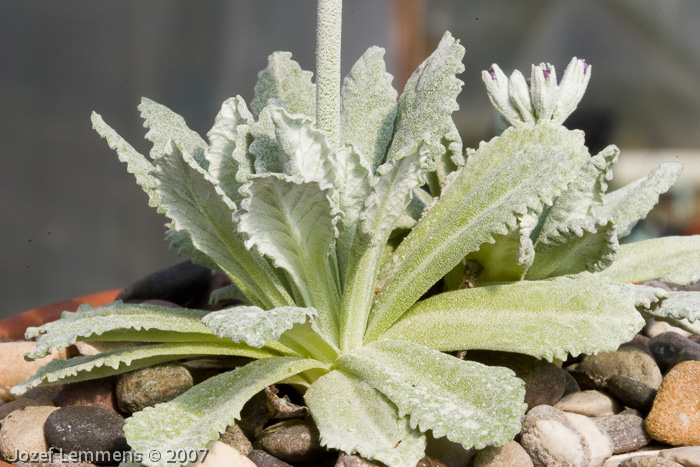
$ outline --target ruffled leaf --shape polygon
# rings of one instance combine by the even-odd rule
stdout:
[[[270,99],[275,99],[284,102],[284,106],[292,113],[305,115],[309,117],[314,117],[316,112],[315,108],[316,96],[315,86],[311,80],[313,73],[302,70],[298,63],[291,58],[292,54],[288,52],[275,52],[268,57],[268,66],[258,74],[258,80],[255,87],[255,96],[251,103],[251,108],[254,116],[258,116],[263,108],[267,106]]]
[[[639,220],[643,219],[658,201],[660,195],[666,192],[675,182],[681,173],[683,166],[677,162],[667,162],[654,169],[649,175],[613,192],[606,194],[603,202],[603,206],[593,210],[593,215],[598,218],[612,218],[617,226],[618,232],[618,239],[628,235]]]
[[[309,408],[320,433],[322,445],[331,449],[335,449],[348,453],[357,453],[367,459],[378,461],[393,467],[414,467],[424,455],[426,444],[425,436],[410,427],[407,417],[400,417],[394,404],[382,394],[354,375],[340,371],[332,371],[314,382],[303,397]]]
[[[18,396],[35,387],[43,385],[64,384],[107,377],[171,361],[204,356],[240,356],[252,358],[268,358],[276,355],[267,350],[256,350],[246,346],[229,343],[204,343],[188,342],[186,343],[166,343],[154,345],[125,348],[108,351],[95,355],[75,357],[68,360],[55,359],[44,366],[33,376],[12,389],[12,393]]]
[[[565,360],[569,354],[591,353],[616,350],[619,345],[632,339],[645,323],[637,310],[638,297],[635,291],[621,287],[613,281],[593,275],[574,279],[562,278],[546,281],[525,281],[507,284],[487,286],[444,293],[419,302],[383,334],[383,338],[404,340],[420,343],[428,347],[443,351],[478,349],[523,353],[538,358]]]
[[[687,285],[700,280],[700,235],[682,237],[668,237],[646,240],[622,245],[619,251],[617,260],[600,274],[621,282],[632,283],[656,280],[683,285]]]
[[[596,220],[592,218],[572,219],[558,225],[556,229],[549,231],[545,237],[535,244],[535,260],[525,276],[529,280],[537,280],[551,277],[577,273],[585,271],[594,272],[600,271],[608,267],[615,261],[619,247],[615,225],[612,220]]]
[[[149,458],[148,453],[154,451],[165,453],[172,451],[178,452],[203,449],[209,441],[215,439],[239,418],[242,407],[254,395],[268,386],[296,374],[315,368],[324,368],[318,361],[290,357],[275,357],[254,361],[241,368],[215,376],[206,380],[169,402],[146,408],[127,419],[124,428],[125,435],[132,449],[142,455],[144,464],[150,467],[169,467],[166,455],[157,461]]]
[[[431,430],[436,437],[445,437],[468,448],[474,446],[479,449],[492,444],[501,445],[512,439],[521,429],[520,421],[526,410],[524,383],[509,369],[498,367],[490,367],[474,362],[467,361],[405,341],[381,340],[340,356],[336,362],[339,367],[351,372],[385,395],[397,406],[400,415],[408,415],[411,427],[424,431]]]
[[[656,319],[671,318],[675,320],[684,320],[690,323],[700,322],[700,292],[676,291],[665,292],[667,296],[658,307],[652,307],[644,312]]]
[[[384,60],[384,49],[375,46],[368,49],[353,66],[349,74],[345,77],[341,91],[341,129],[343,142],[354,145],[370,167],[374,169],[384,162],[387,150],[392,140],[394,124],[397,108],[396,99],[398,94],[391,84],[393,77],[386,72]]]

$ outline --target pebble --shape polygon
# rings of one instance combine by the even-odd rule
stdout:
[[[335,467],[381,467],[381,464],[377,464],[372,462],[357,455],[349,455],[341,452],[334,466]]]
[[[119,378],[116,387],[116,396],[119,409],[127,413],[134,413],[156,404],[169,401],[193,387],[193,378],[185,366],[177,363],[168,363],[134,371],[126,374]]]
[[[249,455],[248,453],[248,458],[258,467],[294,467],[289,464],[274,456],[264,451],[265,450],[255,449]]]
[[[606,388],[609,392],[626,405],[639,410],[646,414],[650,411],[655,397],[656,397],[657,390],[641,382],[631,378],[617,375],[614,375],[607,380]]]
[[[671,332],[665,332],[654,337],[649,344],[650,349],[661,371],[664,372],[671,368],[671,363],[678,354],[685,349],[691,349],[700,352],[700,344],[691,341],[677,333]]]
[[[12,401],[0,404],[0,424],[2,420],[13,412],[29,406],[44,406],[51,407],[55,406],[53,400],[56,393],[57,386],[45,386],[41,387],[37,387],[30,390],[22,396]]]
[[[124,418],[113,411],[97,407],[81,406],[70,406],[61,408],[51,413],[45,422],[44,429],[46,440],[49,444],[66,452],[73,452],[88,456],[84,459],[100,465],[111,465],[115,464],[111,456],[104,453],[122,453],[130,450],[125,438],[123,429],[124,423]]]
[[[588,390],[567,395],[554,405],[554,407],[565,412],[575,413],[591,417],[596,417],[612,415],[619,413],[622,409],[619,403],[614,398],[595,390]]]
[[[208,443],[206,447],[208,451],[204,461],[191,463],[187,464],[186,467],[256,467],[255,463],[243,455],[233,447],[220,441],[215,440]]]
[[[449,466],[464,467],[471,465],[472,461],[475,456],[477,451],[473,448],[465,449],[462,444],[451,441],[445,437],[435,438],[430,431],[426,433],[427,441],[427,445],[425,454]]]
[[[700,361],[700,345],[690,341],[687,341],[691,344],[695,344],[692,347],[690,346],[681,350],[671,361],[668,368],[672,368],[682,362],[687,361]]]
[[[662,378],[661,373],[653,357],[633,345],[622,345],[616,352],[602,352],[596,355],[589,355],[584,358],[577,369],[584,372],[595,382],[598,387],[604,387],[607,380],[614,375],[629,377],[646,384],[655,389],[659,388]]]
[[[646,419],[646,430],[652,438],[675,446],[684,445],[700,445],[700,361],[688,361],[679,364],[670,370],[660,387],[656,397],[651,411]]]
[[[673,332],[678,334],[684,337],[688,337],[691,333],[680,328],[671,325],[671,324],[661,321],[657,321],[652,318],[646,318],[646,324],[642,331],[645,335],[653,339],[655,337],[661,334],[668,332]]]
[[[278,423],[267,428],[261,432],[255,440],[254,447],[263,450],[276,457],[292,464],[315,461],[328,456],[328,451],[320,445],[320,436],[317,429],[311,419],[303,420],[294,419]]]
[[[220,441],[234,448],[240,453],[247,456],[253,449],[252,443],[250,441],[245,435],[239,426],[234,424],[235,425],[228,426],[225,432],[220,437]]]
[[[668,459],[666,459],[655,456],[647,455],[649,456],[635,456],[627,459],[621,462],[617,467],[682,467],[681,465]]]
[[[416,467],[447,467],[446,465],[439,461],[435,459],[425,456],[417,463]]]
[[[557,365],[527,355],[515,353],[490,351],[476,351],[467,351],[466,359],[492,366],[506,367],[514,371],[517,377],[525,381],[525,401],[529,408],[544,404],[553,405],[562,397],[566,388],[566,378],[565,371]]]
[[[491,446],[481,450],[477,453],[474,462],[473,467],[533,467],[532,460],[523,447],[515,441],[511,441],[500,447]]]
[[[98,407],[117,412],[117,403],[115,391],[115,378],[101,378],[62,385],[54,398],[54,402],[58,407],[73,406],[87,406]]]
[[[0,343],[0,360],[3,370],[0,374],[0,399],[8,402],[16,398],[10,394],[10,389],[20,383],[28,379],[35,374],[37,370],[55,358],[66,359],[66,349],[55,350],[48,356],[32,361],[25,361],[24,354],[34,349],[36,344],[32,341],[18,341],[16,342],[6,342]]]
[[[540,405],[530,410],[526,415],[523,421],[523,428],[520,443],[532,460],[535,467],[589,467],[591,459],[590,452],[586,438],[574,427],[570,423],[563,412],[550,406]]]
[[[61,456],[60,453],[47,453],[41,461],[37,462],[18,462],[16,467],[94,467],[95,464],[84,462],[74,462],[77,460],[68,455]]]
[[[600,431],[594,421],[590,418],[586,416],[574,413],[564,413],[568,423],[581,434],[585,441],[589,456],[589,462],[586,467],[600,467],[608,458],[612,456],[614,447],[612,440],[604,433]]]
[[[207,291],[212,273],[210,269],[203,266],[197,265],[188,260],[149,275],[137,281],[124,289],[117,298],[118,300],[129,301],[156,299],[170,301],[182,306],[188,306],[198,302]]]
[[[4,419],[0,431],[0,453],[5,461],[12,462],[15,458],[17,453],[48,452],[48,446],[44,436],[44,424],[47,418],[59,408],[44,406],[30,406],[13,412]]]
[[[576,379],[572,375],[569,371],[564,371],[565,376],[566,380],[565,390],[563,396],[575,393],[581,391],[581,389]]]
[[[601,432],[606,434],[611,440],[613,444],[613,453],[617,454],[631,452],[649,444],[651,440],[645,429],[643,417],[629,413],[624,413],[611,416],[594,418],[593,421]]]
[[[660,457],[671,460],[685,467],[700,467],[700,446],[694,446],[692,447],[684,447],[662,450],[659,455]]]

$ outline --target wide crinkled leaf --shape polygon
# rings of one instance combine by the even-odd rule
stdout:
[[[643,219],[658,201],[660,195],[666,192],[675,182],[682,172],[683,164],[676,162],[667,162],[654,169],[649,175],[613,192],[606,194],[603,201],[603,206],[593,210],[594,217],[601,218],[612,218],[617,226],[618,238],[628,235],[639,220]]]
[[[158,462],[146,455],[152,451],[164,453],[173,451],[179,452],[203,449],[209,441],[216,439],[240,417],[240,412],[244,404],[257,393],[268,386],[284,379],[313,368],[324,368],[318,361],[289,357],[273,357],[254,361],[241,368],[209,378],[171,401],[147,408],[128,418],[124,426],[124,432],[129,444],[133,450],[143,455],[144,464],[150,467],[168,467],[167,458],[164,454]]]
[[[128,329],[136,331],[153,329],[177,333],[200,333],[206,335],[212,335],[211,329],[201,323],[201,319],[208,311],[177,308],[146,304],[131,304],[118,301],[95,308],[87,304],[81,305],[77,312],[63,312],[61,319],[36,327],[27,328],[26,339],[38,337],[36,347],[27,354],[27,358],[34,359],[45,357],[55,349],[61,349],[74,344],[80,338],[102,335],[106,332],[121,329]],[[134,332],[134,339],[138,338],[138,334]]]
[[[162,198],[161,205],[172,222],[171,228],[176,231],[185,231],[189,234],[192,246],[207,256],[242,289],[253,304],[268,308],[294,304],[272,268],[262,256],[246,247],[243,236],[237,231],[237,226],[232,217],[237,207],[223,192],[216,181],[187,154],[182,152],[174,145],[170,144],[164,156],[157,159],[154,175],[158,183],[156,190]]]
[[[672,318],[676,320],[685,320],[690,323],[700,322],[700,292],[692,291],[671,291],[665,292],[667,296],[661,303],[659,307],[652,307],[644,312],[656,319],[663,318]]]
[[[393,141],[388,152],[390,157],[404,152],[414,146],[418,140],[427,136],[424,140],[430,147],[432,159],[438,162],[444,158],[455,168],[463,163],[463,157],[461,153],[461,141],[455,129],[451,114],[459,108],[456,99],[464,83],[455,76],[465,70],[461,60],[466,50],[447,32],[443,37],[437,49],[419,66],[409,79],[399,100]]]
[[[341,91],[341,126],[342,142],[354,145],[372,170],[384,162],[387,150],[392,140],[394,124],[397,108],[396,99],[398,94],[391,84],[393,77],[386,72],[384,60],[384,49],[374,46],[368,49],[353,66],[350,72],[344,79]]]
[[[242,342],[254,348],[262,348],[268,341],[277,339],[286,331],[290,329],[296,324],[300,324],[317,317],[317,312],[312,308],[305,308],[288,306],[266,310],[253,306],[237,306],[210,313],[202,319],[202,323],[212,328],[216,335],[223,338],[228,338],[237,343]]]
[[[687,285],[700,280],[700,235],[682,237],[668,237],[646,240],[622,245],[619,251],[617,260],[600,274],[621,282],[633,283],[651,280],[656,280],[683,285]]]
[[[273,175],[254,176],[242,189],[246,196],[239,219],[239,229],[249,237],[246,243],[247,248],[255,247],[272,261],[274,265],[287,271],[304,299],[304,305],[318,309],[320,326],[327,335],[335,337],[337,331],[336,314],[339,308],[340,292],[337,288],[329,254],[335,243],[337,214],[332,206],[329,189],[324,189],[316,182],[302,182],[290,177]]]
[[[474,446],[479,449],[492,444],[501,445],[512,439],[521,429],[520,423],[527,406],[523,401],[525,393],[524,383],[509,369],[500,367],[489,367],[475,362],[465,361],[411,342],[391,340],[380,340],[340,356],[336,362],[339,367],[353,373],[382,393],[397,406],[400,415],[408,415],[411,427],[424,431],[431,430],[436,437],[445,437],[468,448]]]
[[[144,121],[144,127],[149,129],[145,136],[147,140],[152,142],[153,146],[150,152],[151,158],[156,159],[162,156],[169,141],[173,141],[180,149],[192,155],[197,162],[206,168],[207,163],[204,158],[204,151],[208,145],[196,132],[188,128],[183,117],[164,106],[146,98],[143,98],[138,108]]]
[[[619,247],[615,225],[612,220],[598,220],[590,218],[570,219],[559,225],[554,229],[547,232],[546,236],[541,236],[535,246],[535,260],[525,276],[529,280],[538,280],[560,275],[575,274],[585,271],[592,272],[600,271],[608,267],[615,261]]]
[[[388,330],[382,337],[418,342],[428,347],[444,351],[478,349],[523,353],[539,358],[566,360],[568,354],[574,355],[616,350],[619,345],[632,339],[645,323],[636,308],[637,296],[633,290],[619,287],[616,282],[594,275],[574,279],[562,278],[546,281],[525,281],[508,284],[487,286],[444,293],[419,302]]]
[[[42,385],[65,384],[80,381],[102,378],[160,364],[165,362],[203,356],[240,356],[252,358],[265,358],[275,356],[271,351],[253,349],[247,346],[228,343],[207,343],[187,342],[185,343],[165,343],[154,345],[131,347],[112,350],[93,355],[75,357],[67,360],[55,359],[44,366],[33,376],[12,389],[13,395],[20,395],[33,388]]]
[[[99,133],[101,137],[107,140],[109,147],[117,152],[120,161],[127,164],[127,171],[135,176],[137,182],[149,196],[149,205],[152,207],[159,207],[161,198],[155,191],[156,180],[151,173],[154,167],[148,159],[138,152],[110,127],[103,120],[99,114],[93,112],[91,118],[93,125],[93,129]]]
[[[492,242],[495,235],[505,235],[517,222],[518,217],[541,208],[542,204],[550,204],[564,187],[583,162],[576,152],[558,147],[547,148],[537,145],[533,145],[505,160],[495,169],[484,174],[480,181],[474,183],[467,171],[468,165],[463,169],[448,190],[420,221],[395,252],[393,262],[383,273],[385,283],[374,304],[366,339],[374,340],[406,311],[416,300],[466,256],[488,242]]]
[[[293,60],[291,52],[275,52],[268,57],[268,66],[258,74],[258,80],[255,86],[255,96],[251,103],[251,108],[254,116],[258,116],[263,108],[267,106],[270,99],[275,99],[284,102],[284,106],[292,113],[305,115],[309,117],[314,117],[316,112],[315,108],[316,98],[315,86],[312,82],[312,73],[301,69],[298,63]]]
[[[394,404],[382,394],[353,374],[340,371],[332,371],[313,383],[304,396],[304,400],[309,408],[319,431],[322,445],[331,449],[336,449],[346,453],[357,453],[366,459],[378,461],[392,467],[414,467],[423,458],[427,440],[424,435],[409,426],[408,417],[400,417]]]
[[[224,102],[212,128],[207,134],[210,144],[205,153],[205,157],[209,162],[209,172],[218,182],[224,192],[235,203],[239,203],[242,197],[238,191],[241,186],[253,171],[253,159],[248,153],[248,146],[252,138],[250,134],[250,128],[255,122],[242,97],[238,96],[228,99]]]

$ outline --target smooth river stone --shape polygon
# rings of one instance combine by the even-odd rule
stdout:
[[[0,362],[2,362],[2,370],[0,373],[0,399],[7,402],[16,398],[10,392],[11,388],[33,376],[39,369],[55,358],[66,359],[66,348],[59,351],[54,350],[50,355],[33,361],[25,361],[24,354],[34,349],[36,345],[34,341],[18,341],[16,342],[6,342],[0,343]]]
[[[553,406],[556,408],[565,412],[575,413],[591,417],[596,417],[612,415],[620,412],[622,408],[616,400],[607,395],[595,390],[589,390],[575,393],[565,396]]]
[[[576,369],[584,372],[595,382],[598,387],[605,387],[606,381],[614,375],[628,377],[641,382],[655,389],[659,387],[662,377],[660,370],[653,357],[633,345],[622,345],[616,352],[602,352],[596,355],[587,355]]]

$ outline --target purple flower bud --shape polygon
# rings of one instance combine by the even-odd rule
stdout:
[[[551,74],[551,70],[544,68],[546,69],[542,69],[545,80],[549,80],[550,74]]]
[[[578,59],[583,63],[584,67],[584,75],[587,74],[590,66],[586,61],[585,59]]]
[[[488,72],[493,80],[494,80],[495,82],[496,78],[497,80],[495,70],[494,72],[493,68],[492,68],[488,70]]]

